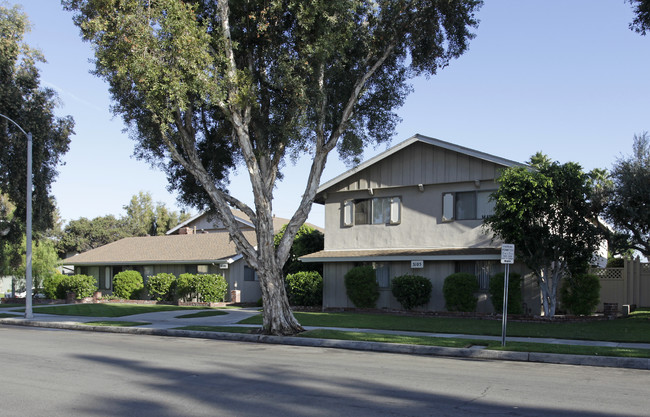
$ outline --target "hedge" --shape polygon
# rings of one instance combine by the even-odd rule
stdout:
[[[517,273],[509,273],[508,298],[508,314],[523,314],[523,301],[521,289],[521,276]],[[505,273],[498,273],[490,278],[489,288],[489,292],[491,296],[492,305],[493,305],[496,313],[503,313],[503,300]]]
[[[123,299],[136,299],[141,296],[141,291],[144,287],[142,275],[137,271],[130,270],[120,272],[113,277],[113,295]]]
[[[375,272],[372,266],[359,266],[353,268],[346,273],[344,277],[345,284],[347,295],[357,308],[375,308],[380,294]]]
[[[478,300],[475,294],[479,289],[478,281],[475,275],[466,273],[455,273],[446,278],[443,285],[443,293],[445,300],[447,310],[451,311],[472,312],[476,310]]]
[[[422,276],[410,275],[402,275],[404,276],[395,277],[391,284],[391,290],[393,295],[405,310],[411,310],[412,308],[428,304],[431,298],[432,284],[428,278]]]
[[[323,280],[320,274],[316,271],[301,271],[287,276],[285,282],[290,304],[296,306],[315,306],[322,305],[323,289]]]

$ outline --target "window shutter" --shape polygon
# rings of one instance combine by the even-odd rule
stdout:
[[[390,224],[400,224],[401,220],[401,201],[400,197],[393,197],[390,201]]]
[[[343,224],[345,227],[349,227],[353,225],[353,200],[345,200],[343,203]]]
[[[442,221],[450,221],[454,220],[454,193],[443,193],[443,200]]]

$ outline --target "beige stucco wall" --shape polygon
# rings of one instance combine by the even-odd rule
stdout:
[[[409,186],[374,189],[372,197],[367,190],[341,192],[328,194],[325,206],[325,222],[326,226],[325,250],[356,249],[440,248],[457,248],[499,246],[499,243],[492,242],[492,236],[486,233],[482,226],[482,220],[459,220],[444,222],[442,218],[443,205],[442,200],[443,193],[451,192],[495,190],[496,186],[493,180],[480,181],[478,188],[474,181],[468,182],[423,185],[424,191],[419,191],[418,186]],[[401,223],[396,225],[377,224],[344,226],[342,213],[344,201],[351,199],[360,199],[376,197],[397,197],[401,197]]]

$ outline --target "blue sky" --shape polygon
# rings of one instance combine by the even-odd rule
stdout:
[[[403,120],[397,127],[393,145],[418,133],[522,162],[540,150],[559,162],[577,161],[586,169],[611,167],[618,157],[631,153],[633,135],[650,129],[648,114],[650,53],[650,36],[643,37],[629,30],[628,25],[633,18],[631,7],[622,0],[597,1],[589,0],[487,0],[478,15],[481,22],[468,52],[434,77],[413,80],[414,91],[398,113]],[[21,4],[33,26],[26,38],[31,46],[41,49],[48,62],[40,66],[42,83],[58,91],[61,100],[60,115],[72,115],[76,122],[76,132],[52,190],[64,219],[91,218],[108,214],[123,215],[123,207],[137,191],[149,191],[155,199],[178,211],[175,197],[166,190],[166,178],[161,172],[131,157],[134,143],[123,130],[122,119],[111,114],[107,84],[88,72],[93,68],[91,46],[82,41],[69,13],[63,11],[58,0],[9,0],[8,5]],[[285,179],[275,191],[274,214],[289,218],[297,206],[310,160],[305,158],[296,164],[285,167]],[[231,181],[231,193],[248,203],[252,202],[245,170],[240,169]],[[332,154],[323,177],[324,182],[345,171],[346,167]],[[315,205],[309,218],[310,222],[323,226],[322,206]],[[365,158],[371,157],[387,148],[383,146],[366,149]]]

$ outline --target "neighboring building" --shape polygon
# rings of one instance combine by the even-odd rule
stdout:
[[[111,293],[113,288],[113,277],[118,273],[125,270],[137,270],[144,278],[161,273],[172,273],[178,276],[184,273],[211,273],[224,275],[229,285],[229,291],[236,290],[240,291],[240,301],[249,303],[256,302],[262,297],[257,274],[246,263],[238,252],[223,224],[217,219],[206,213],[200,213],[171,230],[164,236],[129,237],[65,259],[63,263],[74,267],[74,273],[94,276],[97,280],[99,290],[105,293]],[[246,238],[252,245],[256,245],[255,229],[249,218],[241,212],[232,210]],[[289,223],[288,219],[274,217],[274,230],[278,231],[284,224]]]
[[[428,137],[416,135],[322,185],[317,191],[316,202],[325,206],[325,250],[300,258],[305,262],[324,262],[323,308],[345,308],[354,306],[347,296],[344,284],[344,275],[355,266],[369,264],[375,268],[381,294],[377,304],[378,308],[400,309],[401,307],[389,290],[392,278],[406,274],[422,275],[432,280],[433,290],[430,302],[423,310],[444,311],[445,305],[442,289],[444,279],[454,272],[468,272],[476,275],[483,293],[479,299],[479,311],[490,312],[493,308],[486,295],[490,276],[502,271],[500,260],[500,244],[482,226],[482,219],[493,212],[493,203],[488,199],[497,186],[495,180],[503,168],[526,165]],[[539,305],[539,292],[532,288],[524,294],[529,309],[533,303]]]

